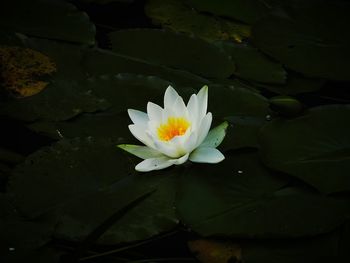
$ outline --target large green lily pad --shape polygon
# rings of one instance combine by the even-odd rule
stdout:
[[[147,101],[151,101],[163,106],[163,98],[165,90],[171,83],[156,77],[130,74],[119,74],[117,75],[105,75],[91,78],[79,84],[87,90],[89,90],[100,97],[105,99],[112,107],[107,111],[91,114],[84,114],[72,120],[61,122],[37,122],[30,125],[31,129],[49,136],[56,139],[63,137],[69,138],[90,136],[104,138],[109,138],[113,140],[117,143],[129,143],[134,140],[126,126],[132,122],[126,114],[127,109],[136,109],[146,112]],[[191,88],[181,88],[177,91],[187,100],[191,94],[197,91]]]
[[[288,11],[276,13],[265,17],[255,24],[253,28],[252,37],[254,42],[261,50],[279,61],[287,67],[301,73],[309,77],[317,77],[338,80],[350,80],[349,76],[348,65],[350,58],[350,35],[347,26],[350,23],[349,18],[350,5],[346,2],[324,3],[320,2],[307,7],[295,8],[289,8]]]
[[[314,92],[319,90],[324,86],[325,82],[323,79],[307,78],[291,72],[288,72],[288,74],[286,82],[284,85],[278,84],[267,84],[254,82],[253,85],[257,86],[258,88],[262,88],[278,94],[285,95],[294,95],[304,93]]]
[[[59,80],[53,82],[44,90],[37,95],[17,100],[11,100],[0,105],[0,115],[3,115],[24,121],[47,120],[52,120],[56,121],[61,120],[66,120],[76,116],[83,112],[93,112],[106,109],[110,106],[105,99],[99,98],[94,95],[90,92],[79,91],[78,84],[71,81]]]
[[[234,63],[230,60],[226,54],[216,47],[200,39],[168,31],[151,29],[134,29],[130,30],[123,30],[114,32],[110,34],[112,45],[112,50],[117,53],[144,60],[150,63],[160,65],[167,66],[176,69],[183,69],[207,78],[227,78],[233,73],[235,68]]]
[[[32,36],[51,39],[62,40],[84,44],[91,45],[95,44],[95,27],[89,20],[87,14],[80,11],[73,5],[65,1],[53,0],[35,0],[31,1],[21,0],[3,0],[0,5],[0,23],[4,28]]]
[[[202,12],[208,12],[216,15],[229,17],[238,20],[242,21],[249,24],[253,23],[269,11],[270,7],[266,1],[256,0],[219,0],[215,1],[205,0],[190,0],[189,3],[196,9]]]
[[[85,139],[64,140],[60,141],[51,147],[44,148],[34,153],[28,157],[24,163],[16,167],[10,179],[8,186],[8,191],[13,195],[15,207],[25,215],[31,217],[42,214],[53,209],[62,204],[84,194],[90,193],[107,186],[115,182],[129,174],[129,166],[127,161],[119,151],[117,151],[115,145],[107,139],[96,139],[89,137]]]
[[[328,193],[349,190],[350,188],[350,159],[349,155],[350,143],[350,107],[347,105],[328,105],[311,109],[303,116],[293,119],[277,119],[269,123],[262,128],[260,137],[261,147],[261,155],[265,164],[273,169],[281,171],[297,177],[315,187],[322,192]]]
[[[263,96],[246,88],[238,83],[231,85],[209,85],[209,94],[208,111],[213,113],[214,123],[222,119],[229,121],[230,125],[226,136],[221,147],[226,150],[231,149],[235,149],[245,147],[258,147],[258,129],[267,121],[265,116],[269,116],[269,104],[267,99]]]
[[[206,84],[210,83],[210,81],[199,76],[180,69],[178,70],[163,66],[151,64],[145,61],[125,56],[105,50],[99,49],[94,49],[87,53],[82,62],[84,70],[91,76],[96,76],[108,74],[112,74],[127,73],[147,75],[152,76],[156,76],[169,81],[178,85],[191,86],[198,86],[200,87]]]
[[[349,214],[350,210],[347,201],[339,200],[292,188],[281,188],[287,183],[283,177],[269,173],[260,163],[256,154],[245,154],[229,155],[220,165],[208,166],[203,165],[187,172],[183,177],[177,204],[180,217],[189,228],[202,235],[207,236],[246,237],[252,238],[295,237],[315,235],[328,232],[344,222]]]
[[[49,213],[56,226],[54,236],[75,241],[82,241],[92,232],[114,214],[137,198],[153,191],[153,193],[140,203],[135,206],[110,227],[98,241],[103,244],[114,244],[148,238],[161,232],[171,230],[178,222],[174,207],[175,183],[174,179],[178,173],[177,169],[146,174],[138,174],[134,172],[135,160],[117,148],[113,140],[89,137],[85,139],[63,140],[58,142],[51,147],[45,148],[29,156],[24,163],[16,167],[8,185],[8,191],[16,208],[27,217],[32,218]]]
[[[250,36],[250,26],[230,20],[200,13],[189,5],[186,1],[172,0],[150,0],[146,2],[145,10],[146,14],[151,18],[153,23],[157,25],[161,25],[164,28],[172,30],[172,31],[184,33],[190,35],[194,35],[210,42],[218,40],[229,40],[238,42],[242,42],[242,40]]]
[[[75,45],[62,43],[54,41],[32,38],[23,37],[23,45],[28,48],[38,51],[47,56],[52,60],[56,67],[56,71],[48,80],[49,84],[43,91],[33,96],[15,100],[8,100],[0,105],[0,114],[17,119],[26,121],[45,120],[55,121],[62,120],[66,120],[76,116],[83,112],[93,112],[107,109],[109,105],[105,99],[98,97],[79,83],[86,79],[86,75],[81,64],[84,52],[87,50]]]
[[[129,210],[98,239],[99,244],[109,245],[146,239],[172,229],[178,224],[178,220],[174,206],[174,200],[176,189],[176,176],[178,175],[162,171],[161,173],[139,174],[135,174],[123,180],[112,185],[105,191],[74,200],[64,208],[61,214],[55,236],[61,238],[77,241],[81,241],[91,232],[116,211],[116,209],[126,202],[133,199],[137,196],[148,192],[153,189],[156,190],[150,196]],[[83,206],[82,203],[89,203],[89,206]],[[102,199],[104,206],[99,205]]]
[[[287,74],[282,65],[270,59],[260,52],[259,52],[257,48],[250,46],[246,44],[236,44],[231,42],[225,41],[214,43],[223,49],[232,59],[236,65],[235,75],[241,78],[254,81],[266,83],[280,84],[285,83]]]

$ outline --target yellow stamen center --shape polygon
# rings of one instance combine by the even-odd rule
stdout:
[[[178,136],[184,135],[190,125],[190,122],[186,119],[182,117],[169,117],[166,123],[160,125],[157,130],[158,134],[158,137],[163,141],[168,141],[172,139],[173,137]]]

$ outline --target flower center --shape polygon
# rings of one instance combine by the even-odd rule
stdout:
[[[169,117],[166,123],[160,125],[157,130],[158,134],[158,137],[163,141],[168,141],[172,139],[173,137],[178,136],[184,135],[190,125],[190,122],[186,119],[182,117]]]

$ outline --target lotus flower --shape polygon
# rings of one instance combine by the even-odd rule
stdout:
[[[129,131],[145,146],[124,144],[118,145],[118,147],[144,160],[135,167],[136,171],[144,172],[163,169],[173,165],[178,165],[182,164],[188,160],[199,163],[217,163],[223,160],[224,156],[216,147],[221,143],[224,138],[228,124],[225,122],[220,125],[209,132],[212,120],[212,113],[207,113],[208,95],[208,87],[204,86],[198,93],[191,96],[186,106],[181,96],[170,86],[166,90],[164,97],[164,108],[151,102],[147,103],[147,113],[129,108],[128,113],[133,123],[129,127]]]

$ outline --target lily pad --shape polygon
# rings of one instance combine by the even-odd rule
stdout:
[[[78,84],[71,81],[58,80],[53,82],[44,90],[35,96],[23,98],[19,100],[11,100],[0,105],[0,115],[3,115],[24,121],[47,120],[52,120],[56,121],[61,120],[66,120],[76,116],[83,112],[93,112],[106,109],[110,106],[105,99],[99,98],[87,91],[83,92],[79,90]]]
[[[91,76],[96,76],[110,74],[129,73],[156,76],[169,81],[178,85],[189,86],[202,86],[211,82],[210,81],[196,75],[183,70],[178,70],[163,66],[151,64],[150,63],[111,52],[106,50],[99,49],[95,49],[87,53],[82,63],[85,71]]]
[[[171,83],[156,77],[130,74],[119,74],[117,75],[105,75],[88,79],[82,83],[80,85],[108,101],[111,106],[107,111],[90,114],[83,114],[71,120],[63,122],[54,122],[46,121],[38,122],[28,125],[31,129],[55,139],[81,137],[90,136],[95,137],[112,139],[116,144],[125,143],[129,143],[135,141],[127,127],[131,122],[130,118],[127,116],[126,111],[131,108],[146,112],[146,105],[149,100],[162,106],[163,102],[164,91]],[[177,90],[187,100],[191,94],[197,91],[191,88],[181,88]]]
[[[230,42],[225,42],[216,42],[215,44],[223,49],[232,59],[236,65],[236,69],[234,74],[239,77],[244,79],[251,80],[264,83],[269,83],[278,84],[285,83],[287,74],[282,65],[270,59],[263,54],[259,52],[257,48],[250,46],[246,44],[237,44]]]
[[[96,96],[90,91],[78,83],[87,77],[81,66],[81,61],[86,50],[77,46],[70,44],[64,44],[53,41],[30,38],[23,38],[25,46],[36,51],[39,51],[47,56],[55,63],[57,70],[55,74],[48,80],[49,84],[43,91],[36,95],[18,100],[10,100],[0,105],[0,114],[25,121],[34,121],[39,119],[44,120],[67,120],[83,112],[93,112],[107,109],[110,105],[104,99]]]
[[[272,14],[263,18],[253,26],[252,38],[256,46],[264,52],[279,61],[287,67],[308,77],[317,77],[344,81],[349,80],[348,63],[350,59],[350,52],[349,48],[350,40],[350,35],[347,26],[350,23],[348,14],[350,10],[350,4],[346,2],[323,3],[321,2],[308,7],[290,7],[288,11]]]
[[[27,125],[30,129],[38,133],[54,139],[59,140],[63,138],[88,137],[90,136],[98,138],[110,138],[115,144],[137,142],[130,132],[128,126],[131,122],[126,112],[120,113],[114,113],[109,111],[105,111],[100,113],[94,113],[90,114],[88,113],[82,114],[71,120],[58,122],[40,121]]]
[[[48,82],[44,81],[43,78],[46,77],[56,71],[56,66],[50,58],[39,52],[28,48],[5,46],[0,46],[0,64],[2,65],[1,70],[1,78],[3,81],[3,86],[8,93],[15,97],[28,97],[37,94],[47,86]]]
[[[178,224],[178,220],[174,206],[174,201],[176,189],[176,174],[172,175],[163,171],[162,173],[149,174],[140,176],[136,174],[114,184],[106,191],[101,192],[85,197],[74,200],[63,209],[55,234],[56,237],[76,241],[81,241],[97,227],[119,207],[127,201],[131,200],[142,193],[155,189],[153,193],[140,203],[131,209],[105,232],[98,240],[98,244],[110,245],[146,239],[172,229]],[[82,203],[89,203],[89,206],[83,206]],[[100,205],[100,200],[103,200],[103,206]]]
[[[194,35],[209,42],[220,40],[229,40],[238,42],[242,42],[242,40],[250,36],[251,27],[247,25],[222,18],[210,16],[210,15],[200,13],[189,5],[186,1],[170,0],[150,0],[146,2],[145,10],[146,14],[151,18],[153,23],[157,25],[160,25],[164,28],[172,30],[172,31],[184,33],[188,35]]]
[[[294,95],[303,93],[314,92],[319,90],[324,86],[325,82],[325,80],[321,79],[310,78],[306,78],[297,74],[290,72],[288,72],[288,76],[285,85],[273,84],[256,83],[258,82],[253,83],[254,86],[265,89],[278,94],[285,95]]]
[[[255,0],[219,0],[215,1],[205,0],[189,0],[190,4],[196,9],[202,12],[208,12],[216,15],[229,17],[238,20],[242,21],[246,23],[251,24],[255,22],[264,15],[270,11],[270,7],[265,1]]]
[[[16,167],[8,185],[8,191],[16,208],[27,217],[31,218],[50,213],[56,226],[54,236],[74,241],[82,241],[105,221],[130,202],[150,191],[156,191],[130,210],[105,232],[97,242],[104,244],[114,244],[144,239],[172,229],[178,222],[174,207],[175,186],[176,182],[175,175],[179,172],[175,169],[166,172],[151,173],[141,176],[134,173],[130,159],[116,147],[113,141],[106,139],[95,139],[90,137],[85,139],[63,140],[50,147],[41,150],[29,156],[26,162]]]
[[[95,44],[95,26],[90,22],[86,13],[80,11],[73,5],[65,1],[53,0],[35,0],[31,1],[21,0],[3,0],[0,5],[0,24],[6,29],[26,34],[32,36],[51,39],[62,40],[84,44],[91,45]]]
[[[219,263],[224,263],[236,260],[238,262],[256,263],[263,262],[278,263],[282,262],[287,263],[297,263],[302,261],[307,262],[314,262],[325,263],[334,261],[342,262],[342,259],[339,254],[338,247],[339,237],[333,234],[323,236],[305,239],[287,240],[248,240],[222,241],[211,239],[201,239],[188,242],[192,252],[196,253],[201,262],[206,263],[210,263],[214,262]]]
[[[1,232],[0,243],[0,248],[1,258],[6,260],[6,262],[17,262],[13,259],[17,259],[19,255],[28,254],[48,243],[51,239],[54,229],[54,224],[48,220],[45,222],[39,219],[33,220],[27,220],[21,216],[11,204],[4,194],[0,194],[0,228]]]
[[[24,163],[16,167],[10,179],[8,186],[8,191],[13,197],[16,208],[28,217],[33,217],[49,211],[79,196],[90,193],[107,186],[115,182],[129,174],[128,162],[116,149],[115,145],[107,139],[94,139],[90,137],[85,139],[64,140],[60,141],[51,147],[44,148],[34,153],[28,157]]]
[[[226,120],[230,123],[227,134],[221,147],[226,150],[232,149],[236,149],[244,147],[258,147],[258,129],[267,121],[265,116],[269,116],[269,104],[267,99],[261,95],[246,88],[238,84],[233,86],[213,85],[209,85],[209,97],[208,110],[212,112],[215,121],[222,119],[222,118]]]
[[[153,64],[167,66],[176,69],[183,69],[203,77],[212,78],[227,78],[233,73],[235,68],[234,63],[230,60],[226,54],[214,46],[200,39],[168,31],[151,29],[135,29],[131,30],[123,30],[114,32],[110,34],[112,45],[112,50],[117,53],[144,60]]]
[[[202,166],[191,169],[183,176],[180,191],[178,195],[177,208],[181,219],[189,228],[203,236],[214,236],[256,238],[297,237],[315,235],[328,232],[340,225],[345,221],[350,212],[348,202],[291,188],[282,188],[287,182],[285,178],[270,173],[261,165],[256,154],[252,153],[229,155],[222,163],[215,166]]]
[[[311,109],[303,116],[293,119],[288,120],[284,119],[277,119],[269,123],[262,128],[260,137],[261,147],[261,155],[266,165],[273,169],[281,171],[297,177],[315,187],[322,192],[329,193],[341,191],[345,191],[350,189],[350,165],[349,158],[350,141],[349,137],[350,131],[350,107],[347,105],[330,105],[326,106],[322,106]]]

